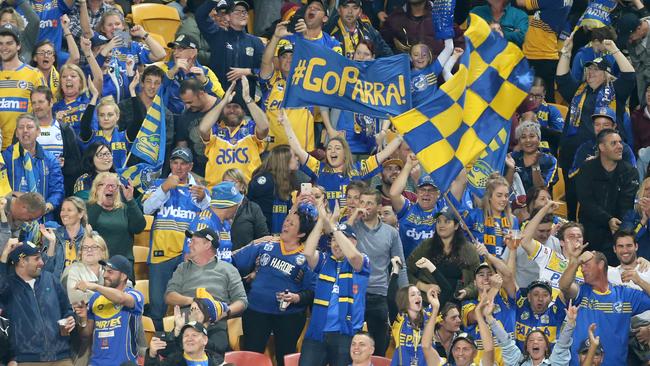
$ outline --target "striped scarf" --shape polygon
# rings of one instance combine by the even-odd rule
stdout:
[[[23,192],[37,192],[37,184],[33,169],[34,163],[31,154],[22,148],[19,143],[13,145],[12,160],[12,167],[13,165],[11,182],[15,190]],[[22,167],[22,177],[18,172],[16,168],[18,162]],[[16,179],[19,179],[17,183]]]

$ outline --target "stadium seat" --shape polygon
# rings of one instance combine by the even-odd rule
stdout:
[[[134,273],[136,281],[145,280],[149,278],[147,259],[149,254],[149,248],[140,246],[133,246],[134,264]]]
[[[299,365],[300,353],[292,353],[294,354],[289,354],[284,356],[284,365],[287,366],[297,366]]]
[[[232,363],[238,366],[254,365],[257,366],[273,366],[271,359],[267,356],[263,354],[254,352],[246,351],[232,351],[225,354],[224,362],[228,363]]]
[[[149,298],[149,280],[136,280],[136,284],[135,284],[134,288],[142,293],[144,297],[144,301],[145,305],[150,303]]]
[[[137,4],[132,6],[133,21],[134,23],[142,26],[146,31],[155,33],[161,35],[164,40],[164,46],[175,39],[176,32],[180,26],[181,22],[179,15],[176,9],[167,5],[150,3],[145,3],[143,4]]]
[[[175,324],[174,316],[167,316],[163,318],[163,323],[164,331],[166,332],[170,332],[174,330]]]
[[[156,330],[153,321],[150,317],[144,316],[142,316],[142,323],[145,334],[146,342],[147,345],[149,345],[152,337],[154,336]]]
[[[149,248],[150,242],[150,234],[153,221],[153,215],[144,215],[146,221],[146,225],[144,230],[140,233],[135,235],[134,240],[134,246],[140,246]]]
[[[548,104],[555,107],[559,110],[563,117],[565,121],[566,122],[568,111],[569,110],[567,106],[561,104],[549,103]]]
[[[227,331],[229,340],[229,344],[232,350],[236,351],[240,351],[240,339],[243,334],[242,321],[241,316],[236,318],[228,319],[227,322]]]
[[[390,366],[391,364],[391,359],[379,356],[371,356],[371,361],[373,366]]]

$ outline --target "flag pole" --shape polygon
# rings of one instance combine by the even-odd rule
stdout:
[[[448,191],[444,193],[444,197],[448,205],[458,220],[460,224],[462,229],[468,234],[472,243],[476,243],[477,239],[476,238],[468,227],[463,218],[451,200],[448,195]]]

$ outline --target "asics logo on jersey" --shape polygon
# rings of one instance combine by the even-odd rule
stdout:
[[[236,148],[220,149],[218,154],[216,158],[216,163],[219,164],[247,163],[249,162],[248,147],[242,148]]]
[[[0,99],[0,110],[5,111],[26,112],[28,109],[28,99],[26,98],[2,97]]]
[[[171,217],[183,219],[193,219],[196,217],[196,213],[194,211],[188,210],[184,210],[177,207],[163,207],[160,213],[162,217]]]

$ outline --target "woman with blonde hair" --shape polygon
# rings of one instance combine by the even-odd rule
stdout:
[[[258,204],[250,200],[246,197],[248,182],[242,171],[236,168],[232,168],[225,171],[221,181],[229,181],[235,183],[236,188],[245,196],[238,208],[232,223],[231,230],[231,238],[234,251],[250,243],[255,239],[269,235],[269,230],[262,210]]]
[[[480,208],[476,208],[470,211],[466,219],[466,224],[470,229],[475,239],[484,244],[490,253],[496,255],[500,259],[505,249],[505,243],[504,239],[510,230],[519,230],[519,222],[511,212],[509,201],[510,191],[510,186],[508,182],[504,177],[499,175],[495,176],[491,176],[487,183],[485,193],[482,199]]]
[[[116,173],[104,172],[97,175],[92,185],[88,205],[88,222],[105,240],[111,256],[121,254],[133,262],[134,258],[132,249],[135,234],[142,232],[147,224],[140,208],[133,198],[134,186],[129,182],[122,184]],[[126,202],[121,201],[123,196]]]
[[[63,200],[61,207],[60,214],[61,221],[63,225],[53,230],[41,230],[44,237],[48,240],[49,244],[43,257],[47,267],[52,266],[52,271],[56,276],[60,277],[64,270],[80,258],[82,241],[85,234],[87,223],[87,213],[85,201],[77,197],[68,197]]]
[[[72,305],[83,301],[87,303],[93,294],[93,291],[82,291],[75,288],[79,281],[91,282],[103,284],[103,268],[98,262],[109,258],[109,252],[105,241],[96,231],[89,231],[83,236],[78,259],[65,269],[62,276],[62,283],[67,290],[69,300]]]
[[[89,82],[88,87],[92,95],[91,99],[82,116],[79,137],[83,144],[87,146],[97,141],[101,141],[111,146],[113,157],[113,165],[118,168],[124,167],[127,159],[127,155],[132,143],[136,138],[145,116],[136,103],[132,103],[133,109],[134,122],[128,126],[126,130],[119,131],[118,124],[120,117],[120,108],[114,99],[110,96],[102,98],[96,106],[99,95],[100,95],[94,84]],[[98,129],[93,129],[92,122],[95,111],[97,111]],[[132,91],[138,83],[139,76],[137,72],[135,78],[129,87]]]

